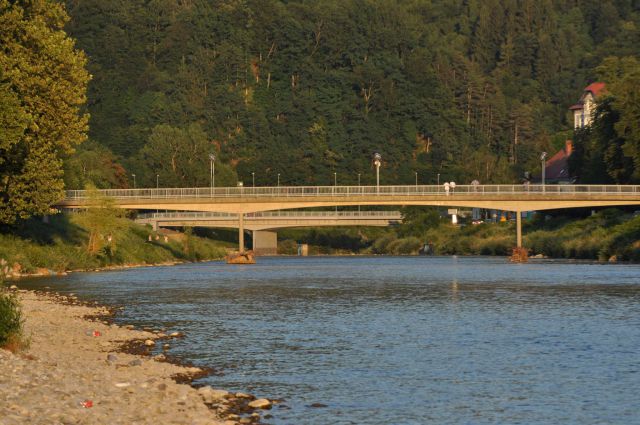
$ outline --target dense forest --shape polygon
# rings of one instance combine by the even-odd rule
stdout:
[[[383,155],[382,184],[411,183],[417,170],[421,183],[435,183],[437,173],[457,181],[508,182],[520,177],[524,171],[539,172],[539,152],[556,150],[571,134],[568,107],[575,103],[588,83],[599,78],[597,68],[607,56],[636,56],[640,51],[640,2],[628,0],[386,0],[260,1],[214,0],[162,0],[140,1],[102,0],[67,1],[71,20],[67,29],[90,59],[88,67],[93,77],[89,86],[90,138],[110,150],[130,173],[137,173],[139,185],[155,186],[157,173],[161,186],[206,185],[208,181],[208,151],[215,150],[222,161],[220,183],[231,184],[236,176],[248,182],[253,171],[257,185],[274,184],[279,173],[284,184],[333,184],[334,171],[340,184],[354,184],[360,172],[364,183],[372,183],[371,156],[375,151]]]
[[[333,184],[335,172],[338,184],[373,183],[372,153],[382,153],[381,184],[413,184],[416,171],[420,183],[434,183],[439,173],[445,181],[518,182],[526,170],[538,175],[540,151],[555,152],[567,138],[575,138],[575,153],[571,167],[581,181],[640,183],[640,0],[171,0],[68,0],[62,3],[51,0],[0,1],[0,85],[2,130],[0,169],[3,221],[43,211],[46,204],[61,193],[63,177],[67,188],[83,188],[88,182],[100,187],[132,187],[135,173],[138,187],[209,185],[209,153],[216,153],[216,185],[233,185],[239,180],[258,185],[275,185],[278,173],[282,184]],[[606,81],[609,94],[601,101],[593,127],[574,135],[568,107],[577,101],[588,82]],[[37,192],[47,196],[25,196]]]

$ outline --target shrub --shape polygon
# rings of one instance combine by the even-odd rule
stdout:
[[[14,351],[22,346],[22,328],[23,322],[19,302],[15,294],[10,293],[0,287],[0,347],[8,348]]]

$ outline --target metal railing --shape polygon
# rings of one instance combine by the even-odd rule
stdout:
[[[100,195],[120,200],[153,199],[258,198],[318,197],[341,197],[374,196],[386,197],[401,196],[434,196],[471,195],[475,196],[514,195],[549,195],[553,196],[582,195],[640,196],[640,185],[527,185],[457,185],[447,191],[444,186],[428,185],[380,186],[336,186],[248,187],[192,188],[172,188],[108,189],[99,191]],[[71,190],[66,192],[66,201],[85,200],[89,198],[85,190]]]
[[[398,211],[294,211],[270,211],[268,212],[246,213],[244,217],[249,219],[254,218],[308,218],[351,219],[355,218],[372,219],[400,219],[402,214]],[[150,213],[138,214],[138,219],[144,220],[163,219],[228,219],[237,220],[237,214],[233,213],[215,212],[168,212],[166,213]]]

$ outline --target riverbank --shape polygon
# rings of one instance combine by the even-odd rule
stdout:
[[[363,254],[390,255],[417,255],[425,244],[430,244],[434,255],[485,255],[508,256],[515,245],[515,223],[511,221],[504,222],[472,224],[471,220],[463,221],[461,225],[452,225],[450,219],[442,217],[433,210],[427,210],[405,212],[406,219],[402,225],[385,229],[352,228],[346,229],[334,228],[303,230],[296,229],[280,232],[283,239],[278,250],[284,254],[295,254],[298,242],[310,244],[310,254],[333,255]],[[538,213],[533,219],[523,220],[523,243],[531,256],[565,259],[580,259],[604,261],[640,261],[640,216],[615,209],[605,209],[587,217],[551,216]]]
[[[111,324],[105,319],[111,312],[105,307],[79,305],[74,297],[66,297],[20,290],[18,294],[25,320],[24,335],[29,341],[29,348],[16,354],[0,348],[0,421],[1,425],[29,424],[183,424],[206,425],[259,423],[259,415],[247,408],[252,397],[204,387],[198,390],[188,385],[179,383],[207,373],[199,368],[181,366],[167,362],[163,352],[152,356],[145,353],[162,351],[158,347],[171,343],[171,330],[152,332],[130,329]],[[234,412],[241,410],[247,414],[242,418]]]
[[[190,232],[180,232],[165,230],[155,231],[148,226],[139,225],[128,219],[120,217],[111,218],[112,228],[107,231],[93,232],[87,218],[81,214],[59,214],[50,218],[48,223],[44,223],[40,220],[29,220],[17,228],[6,229],[0,233],[0,259],[6,260],[6,270],[2,270],[7,277],[44,276],[79,271],[105,270],[150,265],[175,264],[185,262],[215,260],[223,258],[231,244],[198,236]]]

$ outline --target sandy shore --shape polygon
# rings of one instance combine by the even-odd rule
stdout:
[[[106,315],[110,312],[104,307],[92,307],[68,303],[69,298],[26,291],[19,291],[25,322],[25,333],[31,340],[30,347],[17,355],[0,348],[0,425],[21,424],[183,424],[206,425],[259,423],[259,415],[246,409],[252,397],[209,388],[196,389],[186,384],[179,384],[172,378],[178,375],[195,376],[201,373],[200,369],[175,365],[150,356],[129,354],[121,351],[123,346],[134,341],[142,341],[137,345],[152,344],[150,339],[159,345],[172,341],[159,340],[163,334],[128,329],[85,317]],[[242,405],[247,413],[242,418],[234,414],[234,405]]]

